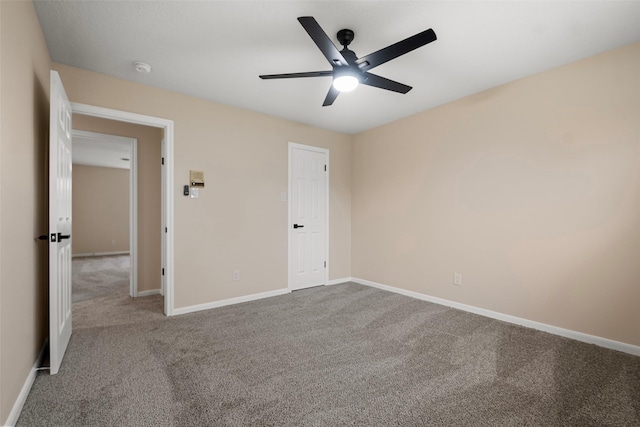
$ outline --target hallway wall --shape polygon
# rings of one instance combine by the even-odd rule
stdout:
[[[163,136],[162,129],[82,115],[74,114],[72,119],[74,129],[101,133],[137,139],[138,209],[138,292],[161,290],[161,263],[162,259],[161,248],[161,143]]]
[[[48,244],[33,238],[48,232],[48,186],[46,173],[48,165],[49,89],[51,61],[32,3],[28,1],[0,1],[0,255],[0,424],[4,424],[48,335]]]
[[[72,228],[72,247],[73,255],[90,255],[98,253],[123,252],[129,252],[130,214],[129,177],[130,173],[129,169],[93,166],[74,164],[72,182],[72,213],[73,217]]]

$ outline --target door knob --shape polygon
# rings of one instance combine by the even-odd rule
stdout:
[[[293,228],[295,229],[299,228],[303,228],[304,226],[305,225],[293,224]]]

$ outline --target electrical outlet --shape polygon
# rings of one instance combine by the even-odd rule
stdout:
[[[114,246],[116,245],[116,241],[115,240],[111,240],[111,245]]]
[[[233,270],[233,281],[239,281],[240,279],[240,270]]]
[[[462,284],[462,274],[460,273],[454,273],[453,284],[459,286],[463,285]]]

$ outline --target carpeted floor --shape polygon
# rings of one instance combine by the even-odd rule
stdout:
[[[72,302],[75,303],[80,301],[93,300],[98,298],[116,295],[120,293],[128,294],[129,290],[130,259],[130,255],[114,255],[110,256],[80,257],[72,257]]]
[[[117,307],[110,308],[109,317],[121,319],[106,326],[76,326],[59,375],[38,374],[17,425],[25,426],[247,426],[329,426],[360,425],[445,426],[640,425],[640,358],[352,283],[308,289],[277,297],[170,318],[161,315],[121,316]],[[161,313],[161,298],[149,302],[132,300],[149,311],[153,303]]]
[[[72,320],[74,333],[80,329],[120,325],[166,319],[163,313],[163,297],[158,295],[133,299],[129,297],[129,279],[130,259],[129,255],[118,255],[116,256],[86,257],[73,258],[72,273]]]

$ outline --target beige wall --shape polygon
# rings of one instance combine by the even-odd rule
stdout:
[[[458,101],[357,135],[353,144],[352,232],[352,276],[610,339],[640,346],[640,261],[640,78],[640,42],[497,88]],[[453,272],[463,273],[463,286],[452,286]]]
[[[177,308],[286,287],[287,263],[287,205],[278,198],[287,187],[287,141],[330,148],[330,280],[354,276],[640,346],[638,299],[640,232],[639,103],[640,43],[497,88],[353,137],[56,64],[72,101],[175,120],[175,298]],[[50,60],[31,2],[0,2],[0,101],[1,109],[0,155],[0,422],[5,422],[47,334],[46,246],[32,240],[47,229],[45,171]],[[204,170],[207,184],[197,201],[180,195],[190,169]],[[464,274],[461,287],[451,285],[453,272]],[[232,269],[240,269],[242,281],[232,282]],[[22,185],[14,185],[18,173]]]
[[[350,198],[351,136],[321,129],[113,78],[103,75],[55,63],[71,101],[170,119],[175,123],[175,307],[179,308],[236,297],[287,288],[287,203],[280,201],[280,193],[287,190],[288,141],[328,148],[330,152],[330,279],[350,277]],[[205,171],[206,188],[200,190],[200,199],[193,199],[182,196],[182,186],[187,184],[190,169]],[[233,269],[241,270],[241,281],[232,281]]]
[[[73,125],[74,129],[89,131],[133,138],[137,139],[137,161],[138,225],[138,291],[157,290],[161,288],[161,166],[161,143],[163,136],[162,129],[74,114],[73,119]]]
[[[72,201],[73,223],[72,229],[73,243],[73,254],[90,254],[110,252],[129,252],[129,169],[90,166],[74,164],[73,169]]]
[[[47,192],[45,178],[48,139],[48,107],[50,58],[31,2],[12,2],[0,1],[0,99],[2,122],[0,130],[0,204],[2,213],[0,219],[0,372],[0,424],[4,424],[48,334],[47,242],[35,242],[34,237],[47,232]]]

